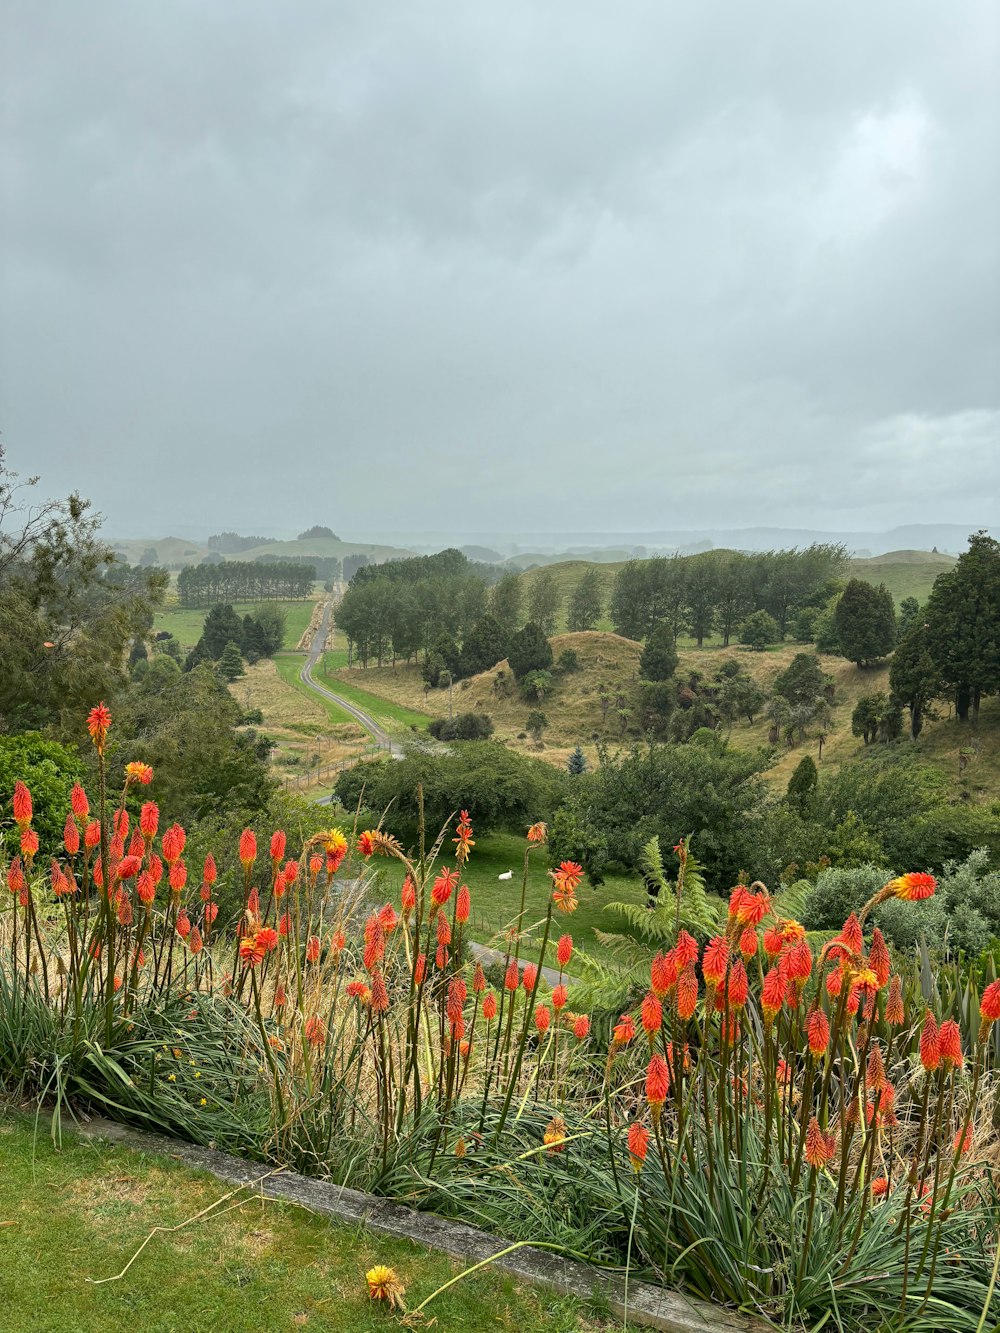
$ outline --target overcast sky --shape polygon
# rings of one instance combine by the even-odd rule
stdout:
[[[280,534],[323,521],[344,535],[377,529],[643,530],[775,524],[849,530],[931,520],[994,525],[1000,514],[1000,49],[992,0],[841,0],[840,4],[601,0],[215,0],[44,0],[2,0],[0,424],[13,467],[42,474],[46,491],[90,494],[117,535],[159,534],[193,525]]]

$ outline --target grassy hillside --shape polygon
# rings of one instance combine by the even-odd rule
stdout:
[[[625,562],[595,564],[584,560],[573,560],[548,565],[543,569],[530,570],[521,575],[520,582],[522,587],[523,603],[526,613],[532,585],[543,572],[551,574],[555,580],[560,593],[561,603],[557,623],[557,630],[565,631],[567,627],[567,615],[570,598],[578,584],[589,570],[597,569],[601,582],[604,613],[596,628],[610,633],[613,629],[607,614],[607,607],[616,573]]]
[[[148,549],[153,549],[156,553],[156,564],[162,567],[168,567],[180,564],[195,564],[200,562],[202,558],[210,553],[207,544],[187,539],[166,537],[157,539],[153,538],[109,539],[109,544],[117,551],[122,551],[130,564],[138,564]]]
[[[209,608],[184,608],[177,606],[166,606],[156,612],[153,628],[154,632],[167,631],[175,637],[185,651],[189,651],[198,641]],[[311,600],[301,601],[285,601],[269,604],[279,606],[286,612],[286,624],[283,645],[286,649],[295,648],[303,632],[309,624],[314,604]],[[253,614],[261,604],[253,603],[237,603],[233,609],[240,615]]]
[[[637,671],[642,646],[613,634],[594,631],[585,633],[557,635],[551,642],[556,660],[566,648],[577,652],[581,670],[560,678],[552,694],[536,704],[523,700],[508,673],[511,689],[508,695],[498,695],[494,687],[497,673],[506,663],[454,685],[450,704],[455,712],[483,712],[493,719],[496,738],[562,766],[578,742],[592,760],[596,755],[595,737],[614,743],[621,738],[613,707],[605,718],[597,688],[603,683],[612,691],[619,687],[626,699],[626,707],[634,713],[638,697]],[[398,665],[394,667],[341,669],[330,674],[331,689],[339,682],[361,686],[369,695],[378,695],[406,708],[439,717],[449,716],[448,690],[425,690],[418,665]],[[543,735],[544,749],[539,752],[524,732],[528,713],[539,707],[549,722]]]
[[[237,560],[254,561],[271,556],[290,557],[305,561],[310,557],[331,557],[342,558],[347,555],[364,554],[373,562],[412,556],[413,552],[402,548],[314,537],[302,540],[272,541],[227,558]]]
[[[904,598],[914,596],[921,602],[925,601],[938,575],[956,564],[956,557],[938,552],[896,551],[875,557],[851,560],[849,568],[849,575],[874,584],[884,583],[898,604]]]

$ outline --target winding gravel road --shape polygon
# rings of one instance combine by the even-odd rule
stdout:
[[[402,747],[367,713],[352,702],[317,682],[313,677],[312,673],[322,656],[330,626],[333,605],[329,600],[325,606],[322,620],[313,639],[306,661],[299,673],[300,680],[312,690],[335,704],[352,717],[395,759],[401,759],[404,754]]]

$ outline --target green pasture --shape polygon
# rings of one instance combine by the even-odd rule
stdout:
[[[364,1273],[375,1264],[390,1265],[407,1289],[405,1301],[411,1309],[462,1270],[460,1264],[414,1244],[344,1225],[183,1168],[167,1158],[68,1137],[57,1152],[42,1129],[36,1137],[32,1121],[0,1110],[0,1248],[5,1273],[2,1328],[37,1333],[103,1333],[138,1327],[146,1333],[182,1333],[211,1328],[223,1333],[279,1333],[301,1326],[319,1333],[372,1333],[400,1327],[393,1316],[368,1298]],[[576,1300],[517,1287],[513,1280],[488,1269],[458,1283],[427,1307],[427,1320],[441,1333],[494,1330],[498,1333],[583,1333],[603,1327]],[[162,1227],[118,1280],[106,1281],[122,1273],[153,1229]]]

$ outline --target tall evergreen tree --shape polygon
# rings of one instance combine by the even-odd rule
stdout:
[[[231,640],[225,647],[219,659],[218,668],[220,675],[226,680],[231,682],[244,674],[242,657],[239,644]]]
[[[941,676],[931,651],[929,631],[919,623],[898,643],[890,663],[889,681],[892,694],[910,712],[910,737],[915,741],[920,734],[929,705],[941,690]]]
[[[667,681],[674,675],[678,664],[678,655],[675,640],[669,624],[664,622],[651,633],[640,657],[639,674],[642,679],[655,682]]]
[[[522,602],[522,588],[521,577],[514,573],[507,573],[492,587],[489,598],[489,611],[508,637],[521,627]]]
[[[548,635],[554,633],[561,602],[561,596],[557,581],[550,570],[544,569],[534,576],[530,586],[528,602],[530,619],[538,625]]]
[[[601,617],[603,606],[602,588],[600,575],[596,567],[592,567],[587,570],[574,589],[570,598],[568,613],[568,630],[575,632],[592,630]]]
[[[858,579],[853,579],[848,582],[836,606],[834,621],[840,654],[862,667],[888,655],[893,649],[896,639],[895,609],[892,597],[884,584],[873,585]]]
[[[953,569],[938,576],[929,597],[926,612],[929,650],[939,670],[943,687],[954,696],[958,718],[968,720],[970,709],[977,718],[982,696],[1000,691],[1000,543],[981,530],[969,538],[969,550],[961,555]]]

